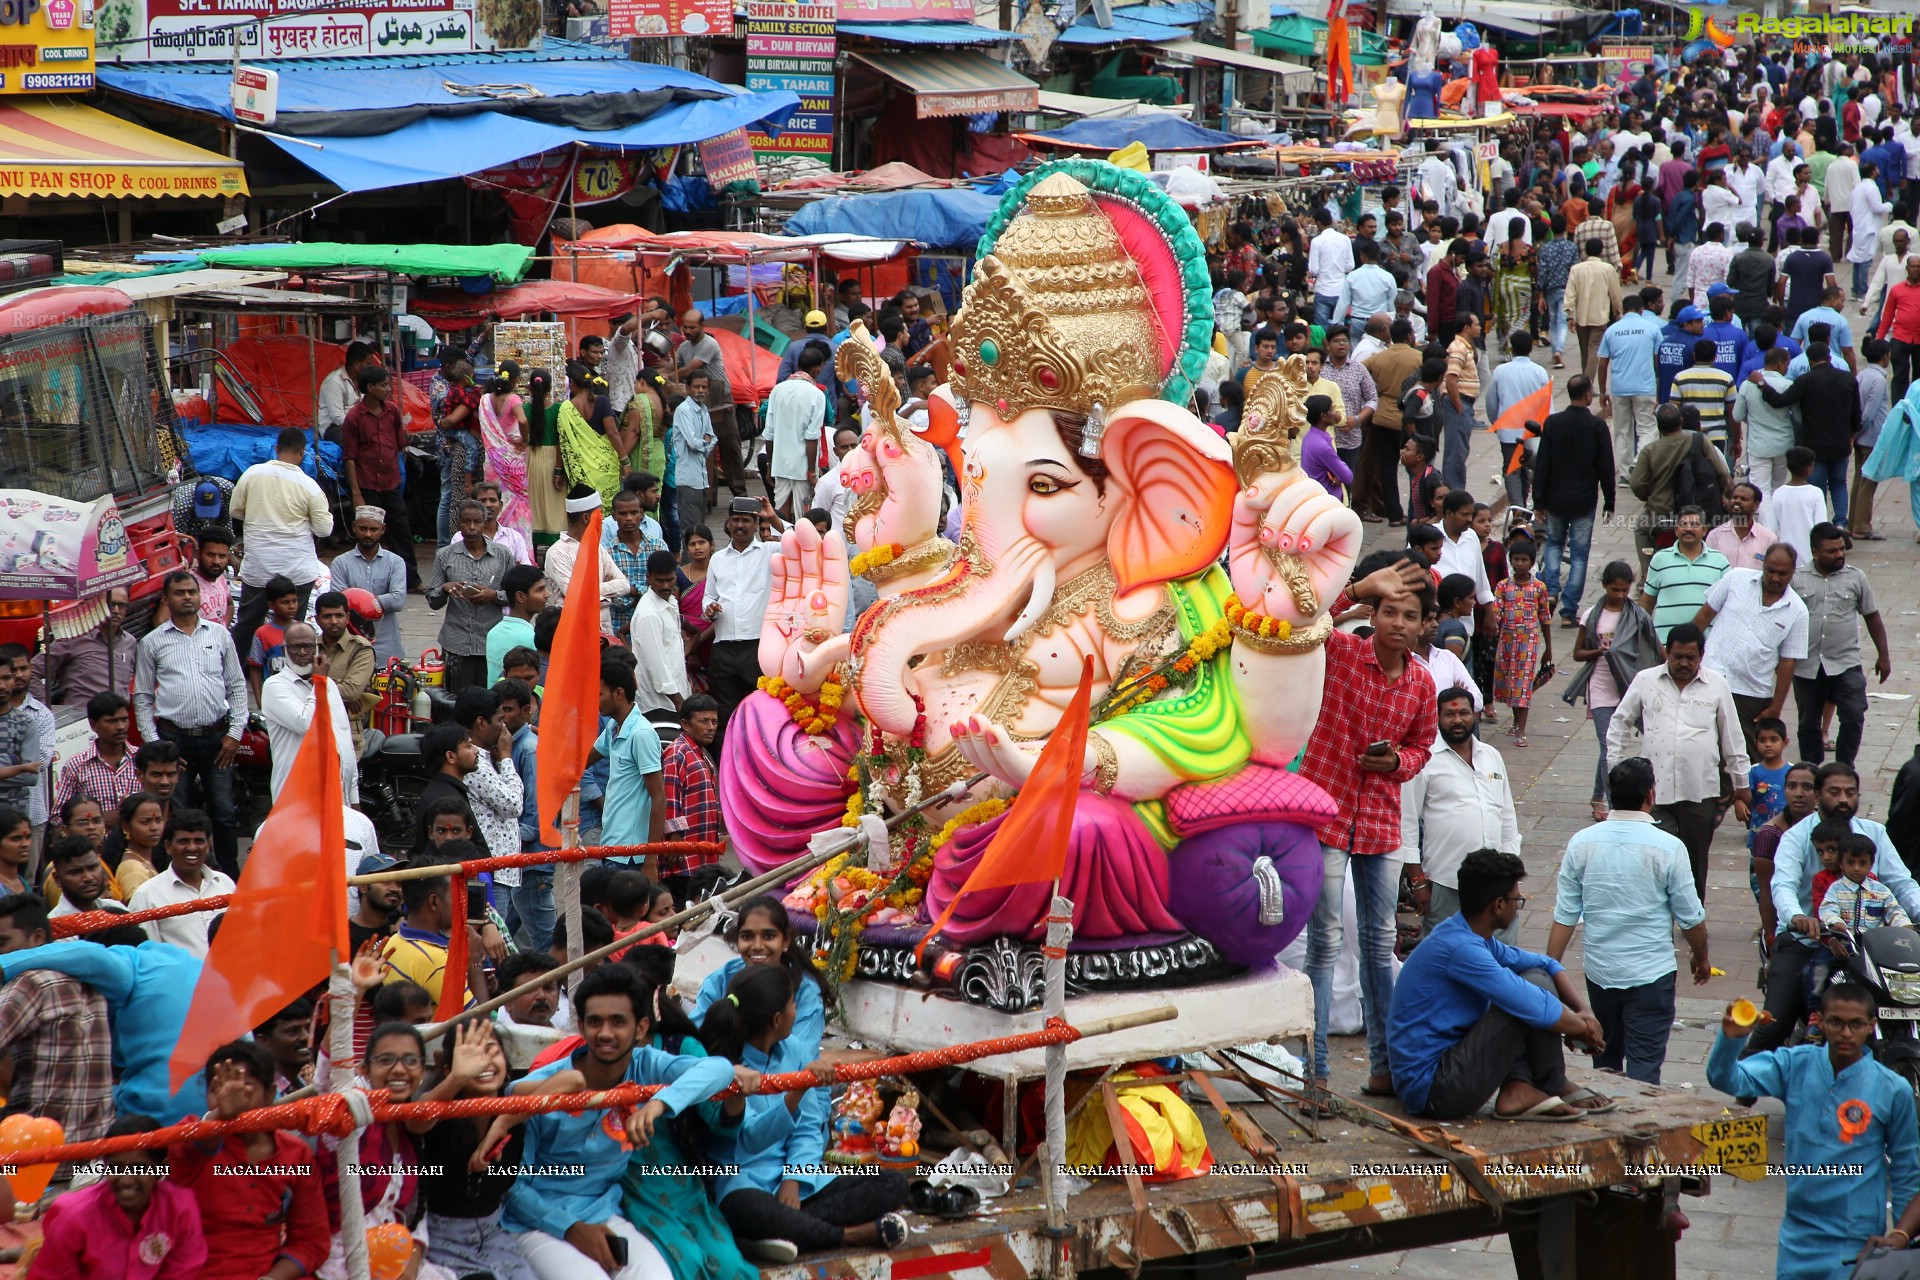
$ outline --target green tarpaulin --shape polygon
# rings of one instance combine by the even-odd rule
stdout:
[[[201,251],[198,258],[208,266],[294,271],[360,268],[427,276],[489,277],[499,284],[516,283],[526,274],[535,250],[530,247],[506,244],[475,246],[435,245],[371,245],[317,242]]]
[[[1122,74],[1122,63],[1130,57],[1125,53],[1115,56],[1111,62],[1091,78],[1086,93],[1097,97],[1130,100],[1162,106],[1175,105],[1179,92],[1179,83],[1165,76]]]
[[[1268,27],[1253,33],[1254,48],[1261,53],[1282,52],[1304,59],[1324,55],[1324,33],[1328,25],[1325,21],[1292,14],[1276,20]],[[1357,65],[1383,65],[1387,60],[1387,43],[1384,38],[1372,32],[1350,28],[1357,39],[1352,40],[1352,61]]]

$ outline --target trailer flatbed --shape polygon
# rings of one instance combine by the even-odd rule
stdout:
[[[1675,1276],[1674,1235],[1662,1225],[1678,1194],[1706,1194],[1713,1171],[1756,1168],[1766,1157],[1766,1120],[1709,1095],[1639,1085],[1617,1076],[1575,1071],[1569,1074],[1617,1100],[1617,1110],[1574,1123],[1509,1122],[1485,1116],[1456,1124],[1410,1119],[1393,1099],[1342,1100],[1343,1114],[1317,1121],[1265,1101],[1231,1106],[1243,1135],[1272,1143],[1265,1156],[1245,1151],[1212,1105],[1195,1099],[1217,1163],[1207,1175],[1137,1189],[1118,1177],[1101,1176],[1071,1196],[1064,1229],[1049,1229],[1042,1189],[1028,1180],[969,1219],[947,1222],[918,1218],[908,1244],[893,1253],[857,1250],[808,1255],[790,1265],[764,1268],[763,1280],[908,1280],[950,1276],[965,1280],[1033,1280],[1091,1273],[1130,1275],[1177,1266],[1182,1275],[1230,1277],[1500,1234],[1511,1237],[1517,1275],[1552,1280],[1631,1276],[1638,1280],[1663,1280]]]

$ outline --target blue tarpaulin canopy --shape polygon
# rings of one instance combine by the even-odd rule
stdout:
[[[1125,11],[1115,11],[1112,16],[1112,27],[1101,27],[1091,14],[1084,15],[1058,35],[1056,43],[1064,45],[1103,46],[1123,43],[1164,41],[1183,38],[1190,34],[1185,27],[1131,16]],[[1156,12],[1144,6],[1139,12]]]
[[[448,118],[432,116],[389,133],[356,137],[292,137],[271,133],[266,135],[289,155],[345,191],[365,191],[460,177],[574,144],[605,149],[650,149],[698,142],[762,120],[780,123],[798,106],[798,96],[784,90],[677,104],[622,129],[595,132],[497,114]]]
[[[1081,119],[1054,131],[1019,134],[1020,139],[1031,144],[1077,150],[1108,152],[1117,151],[1137,141],[1153,152],[1213,151],[1225,148],[1263,145],[1260,140],[1198,126],[1183,118],[1170,115],[1152,115],[1108,119],[1100,118]]]
[[[749,93],[687,71],[607,57],[591,47],[549,40],[559,52],[578,56],[454,54],[386,59],[284,60],[274,64],[279,76],[277,120],[262,133],[292,157],[346,191],[365,191],[459,177],[576,144],[612,150],[649,149],[699,142],[751,124],[778,126],[799,106],[792,92]],[[115,91],[231,120],[231,67],[223,63],[150,64],[101,67],[100,83]]]
[[[786,232],[797,235],[824,233],[855,234],[914,240],[932,247],[964,247],[970,250],[984,232],[988,220],[1000,204],[1000,196],[963,188],[920,190],[829,196],[802,207],[786,222]]]

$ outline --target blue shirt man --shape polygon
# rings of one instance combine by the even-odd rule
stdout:
[[[1756,342],[1743,362],[1735,380],[1736,386],[1745,383],[1749,374],[1764,367],[1766,351],[1772,348],[1761,348]],[[1775,339],[1775,345],[1784,345],[1788,351],[1790,361],[1801,356],[1802,348],[1792,337],[1784,333],[1778,333]]]
[[[1830,326],[1829,349],[1836,352],[1852,349],[1856,346],[1853,330],[1844,314],[1823,302],[1801,314],[1793,327],[1792,338],[1804,347],[1809,341],[1808,330],[1812,324],[1824,323]],[[1805,371],[1805,361],[1797,372],[1790,365],[1789,376],[1796,376]]]
[[[105,946],[75,938],[10,953],[0,958],[0,981],[37,968],[62,973],[96,989],[105,1000],[111,1017],[112,1061],[121,1074],[113,1092],[117,1114],[150,1116],[166,1125],[202,1115],[206,1109],[204,1073],[195,1073],[176,1094],[170,1087],[170,1061],[185,1024],[202,968],[202,960],[179,946],[151,940],[135,946]]]
[[[1606,1049],[1593,1060],[1596,1069],[1624,1069],[1629,1078],[1658,1085],[1675,1010],[1677,968],[1671,930],[1677,921],[1693,952],[1693,977],[1703,982],[1709,974],[1704,912],[1694,884],[1684,842],[1653,825],[1654,775],[1644,758],[1619,762],[1609,776],[1612,809],[1606,821],[1582,830],[1569,843],[1561,869],[1547,955],[1562,957],[1577,925],[1582,928],[1587,993],[1605,1034]]]
[[[1902,1078],[1863,1051],[1874,1026],[1872,998],[1864,989],[1848,985],[1828,989],[1822,1020],[1828,1042],[1739,1055],[1748,1028],[1724,1019],[1708,1059],[1707,1077],[1715,1089],[1739,1098],[1776,1097],[1785,1102],[1785,1160],[1797,1170],[1786,1182],[1786,1205],[1779,1232],[1775,1275],[1784,1280],[1841,1280],[1851,1272],[1851,1261],[1868,1238],[1884,1231],[1889,1200],[1898,1214],[1920,1190],[1920,1143],[1912,1091]]]
[[[1733,378],[1752,349],[1752,341],[1744,327],[1732,315],[1732,302],[1735,291],[1723,284],[1716,284],[1709,289],[1709,306],[1711,317],[1703,327],[1701,336],[1714,342],[1716,349],[1714,366]]]
[[[608,759],[609,771],[602,803],[601,842],[610,845],[635,845],[659,841],[663,834],[665,814],[662,777],[662,746],[657,731],[633,705],[635,686],[632,670],[624,665],[606,664],[602,672],[601,710],[611,721],[604,724],[593,754]]]
[[[1658,320],[1645,314],[1637,294],[1629,293],[1623,299],[1624,314],[1605,331],[1597,353],[1608,371],[1602,381],[1604,392],[1609,396],[1654,396],[1658,389],[1655,361],[1662,330]]]
[[[1663,329],[1656,353],[1656,365],[1658,385],[1657,398],[1663,403],[1670,399],[1671,384],[1678,373],[1692,365],[1692,345],[1701,337],[1705,316],[1697,307],[1687,306],[1678,313],[1677,318]]]

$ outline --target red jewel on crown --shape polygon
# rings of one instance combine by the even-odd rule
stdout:
[[[1049,367],[1042,366],[1035,371],[1035,380],[1041,388],[1049,392],[1058,391],[1061,381],[1059,373]]]

